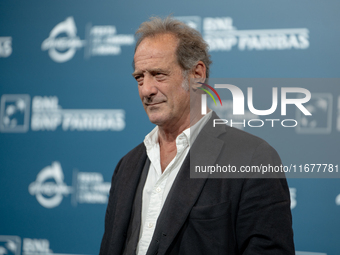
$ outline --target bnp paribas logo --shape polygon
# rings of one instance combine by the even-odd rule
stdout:
[[[22,94],[10,95],[6,94],[1,96],[0,105],[0,132],[8,132],[23,133],[27,132],[29,128],[30,106],[30,96],[26,94]]]

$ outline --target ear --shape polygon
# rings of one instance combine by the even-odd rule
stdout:
[[[205,80],[206,76],[206,68],[205,64],[201,61],[199,61],[193,69],[192,75],[194,76],[191,78],[199,79],[203,79],[203,81]]]

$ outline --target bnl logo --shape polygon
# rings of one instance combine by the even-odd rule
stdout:
[[[29,128],[30,104],[30,95],[2,95],[1,99],[0,110],[0,132],[27,132]]]
[[[21,247],[21,240],[19,237],[15,236],[0,236],[0,255],[20,255]]]

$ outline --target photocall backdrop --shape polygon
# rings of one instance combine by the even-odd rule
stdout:
[[[275,126],[267,121],[263,127],[251,127],[247,121],[255,119],[265,120],[269,116],[255,116],[246,106],[243,124],[236,126],[265,139],[279,152],[284,165],[305,169],[306,164],[326,164],[327,172],[333,164],[334,171],[324,178],[315,171],[306,178],[288,178],[297,254],[340,254],[340,179],[335,167],[339,165],[340,107],[339,79],[340,63],[339,1],[318,1],[314,0],[292,1],[186,1],[91,1],[15,1],[3,0],[0,4],[0,180],[0,254],[28,255],[41,254],[98,254],[104,227],[104,218],[113,171],[120,158],[141,142],[154,125],[149,122],[138,96],[137,84],[131,76],[135,41],[134,34],[139,25],[153,15],[166,16],[170,14],[200,31],[209,45],[212,58],[211,78],[262,78],[268,82],[285,81],[265,89],[252,83],[238,84],[246,97],[248,87],[253,87],[255,108],[268,109],[271,104],[271,87],[278,87],[279,95]],[[280,87],[306,87],[313,97],[304,105],[313,115],[307,117],[294,105],[287,106],[287,116],[280,115]],[[224,119],[231,119],[232,103],[229,97],[222,108],[211,106]],[[296,127],[286,127],[281,123],[285,119],[297,120]],[[285,78],[310,78],[291,80]],[[260,125],[252,120],[251,125]],[[283,122],[289,126],[294,122]]]

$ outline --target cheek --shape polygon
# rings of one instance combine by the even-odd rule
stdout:
[[[190,102],[190,92],[185,91],[182,87],[181,89],[181,91],[177,96],[177,101],[181,103],[183,105],[184,105],[188,102]]]

